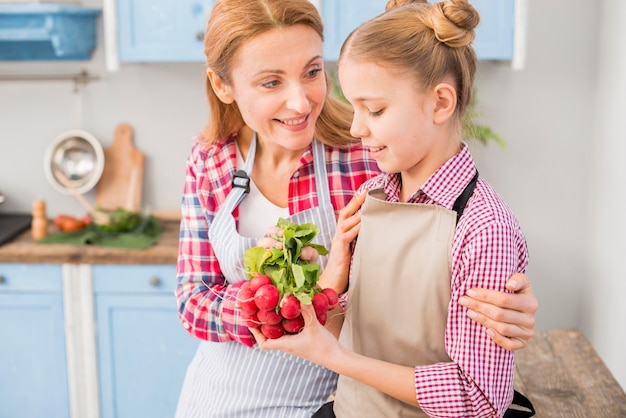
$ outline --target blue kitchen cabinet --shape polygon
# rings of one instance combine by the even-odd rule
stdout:
[[[175,267],[159,265],[95,265],[92,269],[95,301],[101,418],[173,417],[186,370],[198,345],[198,341],[190,336],[179,323],[174,293],[175,283]]]
[[[515,18],[515,9],[514,0],[472,0],[471,2],[481,15],[481,22],[476,30],[475,49],[478,58],[482,60],[510,60],[513,58],[514,40]]]
[[[321,0],[321,11],[324,24],[324,56],[327,61],[337,61],[339,56],[340,49],[344,41],[351,32],[362,23],[384,12],[385,5],[386,1],[372,0]]]
[[[203,39],[205,28],[214,0],[181,0],[174,2],[170,0],[118,0],[118,35],[119,57],[121,62],[204,62]],[[471,0],[481,15],[481,23],[476,32],[475,48],[479,58],[483,60],[511,60],[513,55],[514,0]],[[337,61],[342,43],[351,31],[363,22],[383,12],[385,3],[381,0],[321,0],[321,12],[325,27],[324,55],[327,61]]]
[[[4,263],[0,266],[0,414],[4,418],[44,418],[55,417],[61,418],[70,417],[63,307],[62,272],[60,265]]]
[[[481,16],[481,22],[476,31],[475,49],[479,60],[511,60],[513,56],[514,24],[514,0],[470,0]],[[335,62],[338,58],[341,46],[350,33],[363,22],[384,12],[385,1],[377,0],[321,0],[322,14],[325,26],[325,47],[324,52],[326,60]]]
[[[215,0],[117,0],[118,33],[119,62],[204,62],[203,40],[207,19]]]
[[[53,4],[38,4],[41,2],[31,2],[17,5],[22,1],[15,4],[0,4],[0,60],[18,61],[37,60],[89,60],[96,45],[96,20],[102,11],[97,9],[71,5]]]

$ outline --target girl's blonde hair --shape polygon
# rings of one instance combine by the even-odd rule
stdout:
[[[479,13],[465,0],[450,0],[430,4],[424,0],[389,0],[387,4],[387,12],[365,23],[351,33],[342,47],[340,55],[340,62],[343,57],[386,65],[399,70],[407,70],[415,75],[418,85],[425,89],[433,87],[447,77],[453,77],[457,96],[455,115],[459,124],[471,100],[477,60],[472,44],[475,37],[474,29],[479,25]]]
[[[204,40],[204,49],[207,67],[213,69],[226,84],[232,83],[231,76],[235,57],[240,48],[250,39],[273,29],[286,28],[296,25],[305,25],[313,29],[323,39],[323,27],[322,20],[315,6],[307,0],[217,0],[213,8],[208,22]],[[327,94],[326,100],[316,124],[315,135],[317,139],[329,145],[341,146],[359,141],[350,135],[350,128],[352,117],[352,108]],[[210,109],[210,121],[202,134],[206,143],[222,139],[239,130],[244,124],[240,111],[236,103],[225,104],[215,95],[207,76],[206,83],[206,91]],[[331,91],[327,76],[327,92]]]

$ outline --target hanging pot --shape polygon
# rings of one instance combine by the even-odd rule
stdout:
[[[104,154],[102,146],[98,140],[91,134],[82,130],[70,130],[57,136],[48,149],[44,158],[44,168],[47,179],[57,190],[65,194],[73,194],[72,190],[67,188],[68,180],[72,188],[82,194],[91,190],[101,178],[104,167]]]

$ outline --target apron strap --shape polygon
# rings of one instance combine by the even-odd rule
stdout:
[[[475,175],[463,191],[459,196],[455,202],[452,209],[457,213],[457,218],[456,220],[457,224],[464,211],[464,210],[469,199],[472,195],[476,185],[478,177],[478,171],[476,171]]]
[[[312,149],[314,157],[314,164],[316,175],[315,174],[316,190],[318,197],[318,205],[328,204],[332,206],[326,164],[324,144],[318,140],[314,139],[312,143]]]
[[[526,396],[515,390],[514,395],[513,401],[511,405],[518,407],[514,409],[512,408],[507,409],[504,415],[504,418],[523,418],[530,417],[534,416],[536,412],[530,400]],[[518,409],[520,407],[526,410]]]
[[[255,158],[257,137],[255,132],[251,141],[244,166],[244,168],[236,171],[233,176],[232,181],[232,190],[228,195],[223,205],[226,209],[226,212],[230,214],[243,198],[245,194],[249,193],[250,189],[250,173],[251,173]]]
[[[504,415],[504,418],[526,418],[534,416],[536,412],[532,404],[528,398],[516,390],[515,389],[513,401],[511,405],[516,407],[516,409],[508,408]],[[334,402],[331,401],[323,405],[311,418],[335,418],[333,407]],[[528,410],[528,411],[520,409],[520,407]]]

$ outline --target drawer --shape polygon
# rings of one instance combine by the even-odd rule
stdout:
[[[176,265],[94,265],[92,270],[94,292],[99,293],[105,292],[110,293],[126,292],[149,293],[162,293],[173,294],[176,282]]]
[[[61,265],[55,264],[33,264],[11,263],[2,263],[0,266],[0,293],[9,292],[33,291],[42,292],[62,292],[62,272]]]

